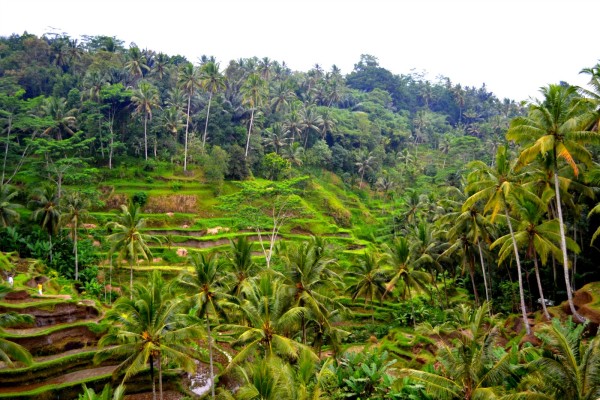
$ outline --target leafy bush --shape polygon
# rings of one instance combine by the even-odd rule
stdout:
[[[142,207],[146,205],[148,201],[148,195],[147,193],[142,191],[143,192],[137,192],[133,194],[132,199],[131,199],[133,204],[136,204]]]

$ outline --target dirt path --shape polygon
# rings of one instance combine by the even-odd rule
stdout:
[[[13,393],[30,391],[46,385],[54,385],[67,383],[80,381],[88,378],[111,373],[118,367],[117,366],[108,366],[82,370],[67,374],[38,383],[29,385],[10,387],[4,387],[0,386],[0,393]]]

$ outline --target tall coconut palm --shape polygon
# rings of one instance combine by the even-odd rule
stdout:
[[[528,336],[531,332],[527,316],[522,278],[522,271],[518,247],[515,239],[512,225],[512,221],[509,215],[509,205],[507,199],[511,193],[519,189],[518,183],[520,177],[515,174],[509,158],[508,151],[504,146],[500,146],[497,151],[495,167],[489,167],[483,163],[476,161],[471,164],[472,171],[469,178],[469,184],[466,189],[468,193],[473,193],[465,202],[463,206],[463,210],[469,209],[480,201],[485,202],[483,213],[491,213],[491,222],[495,222],[496,215],[503,210],[512,240],[514,255],[517,266],[520,299],[522,318]]]
[[[60,218],[59,199],[55,187],[50,185],[46,185],[34,191],[31,197],[30,204],[35,209],[31,215],[32,220],[38,221],[41,227],[48,233],[50,244],[50,248],[49,257],[52,262],[52,237],[58,234],[58,230],[60,222]]]
[[[391,276],[386,286],[386,290],[384,296],[391,292],[395,289],[399,282],[404,283],[400,294],[404,299],[408,294],[408,299],[411,305],[411,309],[413,324],[416,325],[414,306],[412,299],[411,288],[427,292],[426,283],[430,281],[432,277],[428,273],[414,269],[411,263],[410,254],[410,246],[408,240],[404,237],[399,237],[390,245],[385,245],[385,262],[390,268],[389,272]]]
[[[157,89],[148,82],[141,82],[138,89],[133,92],[131,99],[136,106],[135,113],[143,115],[144,141],[144,150],[145,160],[148,160],[147,127],[148,121],[152,119],[152,110],[159,106],[159,97]]]
[[[226,288],[220,262],[217,255],[213,254],[208,255],[195,253],[190,256],[189,260],[194,270],[194,273],[184,273],[177,282],[176,284],[184,289],[191,297],[193,310],[199,318],[204,318],[206,322],[207,335],[209,350],[209,364],[211,379],[211,391],[213,399],[214,397],[214,378],[213,355],[213,343],[210,324],[210,312],[216,317],[221,316],[226,316],[226,313],[222,306],[224,302],[231,300],[231,296],[226,294]]]
[[[110,254],[118,253],[117,259],[119,262],[125,259],[129,260],[130,268],[130,299],[133,299],[133,264],[138,265],[140,256],[144,260],[148,261],[152,254],[148,244],[151,241],[161,241],[158,237],[143,233],[142,229],[145,227],[146,221],[141,215],[140,206],[134,203],[127,205],[122,205],[120,214],[116,216],[118,220],[107,223],[106,228],[112,233],[106,238],[112,244],[109,251]]]
[[[526,254],[528,258],[533,260],[537,284],[544,315],[546,319],[550,321],[550,316],[547,310],[538,264],[538,255],[542,265],[546,264],[549,255],[553,255],[557,260],[562,257],[560,246],[560,237],[557,219],[545,220],[544,203],[534,195],[524,192],[512,195],[512,203],[520,221],[514,233],[514,238],[518,247],[526,249]],[[512,239],[509,234],[497,239],[490,247],[502,246],[499,253],[499,262],[503,261],[512,251]],[[570,250],[579,252],[579,246],[571,239],[567,237],[567,245]]]
[[[127,55],[127,61],[125,65],[125,70],[133,76],[135,80],[142,78],[144,73],[150,71],[150,67],[147,65],[148,61],[144,54],[137,46],[133,46],[128,50]]]
[[[61,221],[63,225],[68,225],[70,229],[73,242],[73,250],[75,258],[75,280],[78,280],[79,276],[78,261],[78,231],[84,222],[85,222],[90,218],[89,209],[91,204],[89,199],[86,196],[79,192],[71,192],[61,198],[61,205],[63,209],[63,212],[61,216]]]
[[[374,300],[377,299],[381,300],[386,291],[387,274],[382,264],[382,256],[376,252],[372,251],[366,251],[361,255],[351,271],[346,272],[345,276],[352,278],[352,283],[347,287],[346,291],[351,294],[353,301],[360,296],[364,297],[365,307],[368,301],[371,305],[371,319],[373,324],[375,323],[374,318]]]
[[[18,191],[13,188],[12,186],[5,184],[4,185],[0,184],[0,227],[5,228],[9,226],[14,222],[19,221],[20,215],[16,210],[20,205],[12,202],[14,198],[18,196]]]
[[[243,103],[247,105],[250,109],[251,113],[247,137],[247,140],[245,152],[246,159],[249,151],[250,139],[254,122],[255,112],[262,104],[268,92],[268,87],[263,79],[256,73],[251,73],[242,86],[241,91],[243,98]]]
[[[198,68],[194,67],[192,63],[188,63],[183,65],[179,72],[178,81],[179,85],[183,90],[187,96],[187,113],[184,143],[184,171],[187,171],[187,162],[188,140],[189,124],[190,118],[191,102],[196,90],[201,87],[201,74]]]
[[[163,398],[162,381],[162,368],[164,364],[177,364],[190,374],[196,370],[191,343],[202,333],[199,325],[191,324],[182,312],[182,302],[171,296],[162,277],[159,272],[154,271],[146,282],[135,284],[132,299],[121,297],[107,314],[106,318],[114,323],[113,327],[98,343],[102,349],[93,357],[96,363],[117,355],[126,357],[117,368],[116,373],[124,372],[123,383],[150,365],[154,399],[156,396],[154,375],[155,360],[158,368],[160,400]]]
[[[209,93],[209,99],[207,107],[207,112],[204,132],[202,142],[203,149],[205,146],[207,135],[209,117],[212,99],[214,94],[221,90],[225,89],[225,79],[219,70],[219,64],[212,61],[210,61],[202,65],[200,83],[202,88]]]
[[[564,161],[569,165],[576,177],[579,172],[576,160],[588,165],[592,165],[592,155],[583,145],[589,143],[600,143],[600,134],[586,130],[597,117],[589,103],[576,97],[576,87],[566,87],[558,85],[551,85],[541,89],[543,100],[531,105],[527,116],[514,118],[506,135],[508,140],[513,140],[525,147],[518,158],[518,167],[530,164],[539,157],[543,159],[551,158],[553,166],[556,208],[559,223],[561,242],[561,250],[563,254],[563,268],[568,301],[571,312],[579,321],[585,320],[575,309],[569,275],[569,265],[564,221],[563,217],[558,174],[560,161]]]

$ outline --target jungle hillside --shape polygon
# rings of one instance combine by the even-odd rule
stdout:
[[[485,87],[464,86],[442,75],[431,81],[422,73],[394,74],[373,55],[363,53],[347,75],[333,64],[295,72],[282,61],[256,57],[220,62],[208,55],[192,60],[126,43],[114,36],[23,35],[0,37],[0,398],[13,399],[349,399],[595,399],[600,397],[600,273],[598,266],[600,163],[600,64],[580,67],[590,84],[582,88],[562,81],[541,87],[538,98],[521,102],[498,98]]]

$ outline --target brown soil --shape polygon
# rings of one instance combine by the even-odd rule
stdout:
[[[75,303],[60,303],[48,308],[32,306],[17,310],[23,314],[29,314],[35,317],[35,326],[39,327],[67,323],[71,323],[76,321],[94,319],[98,317],[99,313],[96,308],[83,303],[79,304]],[[11,311],[11,309],[6,307],[0,306],[0,313],[3,312]],[[23,328],[26,326],[21,326],[19,327]]]
[[[33,356],[43,356],[55,354],[75,349],[80,349],[85,347],[94,346],[102,335],[102,333],[95,333],[91,331],[85,326],[76,326],[53,332],[47,335],[39,337],[18,337],[10,340],[27,348]]]

